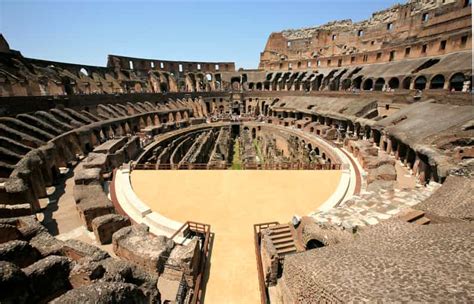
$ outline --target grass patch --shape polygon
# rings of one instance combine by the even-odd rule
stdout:
[[[242,164],[240,158],[240,147],[238,138],[236,138],[233,149],[233,153],[232,164],[230,168],[232,170],[242,170]]]

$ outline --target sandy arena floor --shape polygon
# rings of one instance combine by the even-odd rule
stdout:
[[[256,171],[250,170],[244,171],[222,170],[213,171],[187,170],[137,170],[132,172],[132,184],[136,194],[155,211],[175,220],[183,222],[191,220],[210,224],[215,236],[212,248],[211,263],[205,297],[205,303],[259,303],[259,296],[256,261],[253,239],[253,224],[271,221],[288,222],[294,214],[305,215],[317,209],[336,189],[341,175],[341,171]]]

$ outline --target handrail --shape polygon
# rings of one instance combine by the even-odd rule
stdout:
[[[260,250],[261,238],[261,230],[265,229],[275,225],[279,225],[279,222],[273,221],[275,222],[268,222],[264,223],[254,224],[254,241],[256,258],[257,264],[257,268],[259,288],[260,294],[261,304],[265,304],[269,303],[268,298],[267,289],[264,280],[263,268]]]
[[[211,231],[211,225],[192,221],[186,221],[171,237],[172,240],[180,233],[187,230],[192,231],[196,233],[204,236],[204,242],[201,251],[200,268],[198,273],[194,278],[195,283],[192,296],[191,304],[202,303],[202,279],[208,262]]]
[[[262,164],[258,163],[246,163],[242,164],[241,169],[248,170],[341,170],[343,166],[339,163],[328,163],[324,164],[314,163],[288,162],[279,162],[277,163],[266,163]],[[132,164],[132,170],[226,170],[231,168],[231,164],[201,163],[186,163],[174,164]]]

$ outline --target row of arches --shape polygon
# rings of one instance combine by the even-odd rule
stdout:
[[[408,76],[401,80],[396,77],[392,77],[387,81],[383,78],[374,79],[370,78],[363,80],[361,75],[352,81],[349,79],[344,80],[343,83],[342,90],[346,90],[352,87],[356,89],[376,91],[383,91],[395,89],[413,89],[417,90],[434,89],[447,89],[451,91],[466,91],[472,89],[472,82],[470,77],[466,77],[463,73],[454,73],[447,82],[445,75],[439,74],[435,75],[428,79],[427,77],[422,75],[415,78]]]

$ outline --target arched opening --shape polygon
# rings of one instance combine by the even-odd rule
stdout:
[[[256,84],[256,90],[257,90],[261,91],[262,89],[262,83],[260,82]]]
[[[233,77],[231,80],[232,91],[233,90],[240,90],[240,77]]]
[[[398,89],[400,84],[399,79],[395,77],[394,77],[390,79],[388,84],[391,89]]]
[[[440,74],[435,76],[431,79],[430,88],[431,89],[442,89],[444,88],[445,78],[443,75]]]
[[[65,91],[67,95],[73,95],[74,93],[74,89],[69,78],[67,77],[63,77],[62,79],[62,83],[64,87]]]
[[[419,77],[415,79],[415,89],[418,90],[424,90],[426,87],[427,80],[426,77],[422,76],[419,76]]]
[[[371,90],[373,87],[373,81],[372,79],[369,79],[365,80],[365,81],[363,85],[363,90]]]
[[[310,239],[306,244],[306,250],[310,250],[324,247],[326,245],[320,241],[316,239]]]
[[[252,82],[251,81],[248,85],[248,89],[251,90],[255,89],[254,88],[254,83]]]
[[[465,78],[464,74],[460,73],[457,73],[453,75],[450,80],[450,90],[458,91],[462,91],[465,79]]]
[[[351,84],[351,79],[344,79],[342,83],[342,90],[346,90],[350,88]]]
[[[317,147],[313,150],[317,153],[315,154],[319,156],[320,154],[320,152],[319,147]]]
[[[411,77],[407,77],[403,79],[402,85],[403,89],[410,89],[410,86],[412,79]]]
[[[85,76],[89,76],[89,74],[85,68],[81,68],[79,72]]]
[[[375,83],[374,90],[377,91],[382,91],[385,84],[385,80],[382,78],[378,78]]]
[[[166,83],[160,83],[160,90],[163,94],[164,93],[168,92],[168,87]]]
[[[361,89],[362,77],[363,76],[359,76],[353,80],[352,85],[354,89],[359,89],[359,90]]]
[[[252,139],[256,139],[256,129],[254,128],[252,128]]]

